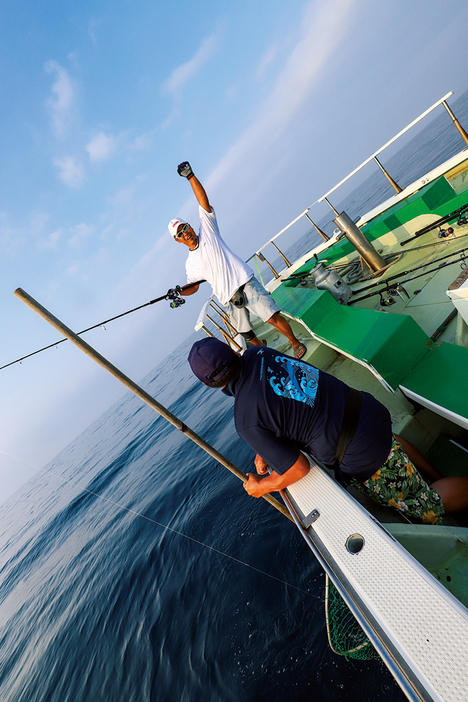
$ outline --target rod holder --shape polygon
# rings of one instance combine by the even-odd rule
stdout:
[[[343,231],[346,237],[353,245],[367,264],[373,273],[380,271],[388,265],[385,260],[368,241],[360,230],[347,214],[344,211],[334,219],[335,224]]]

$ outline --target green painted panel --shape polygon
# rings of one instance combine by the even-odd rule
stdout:
[[[422,196],[422,199],[429,209],[431,211],[448,201],[453,199],[456,195],[456,193],[445,178],[446,177],[441,177],[427,188]]]
[[[392,231],[396,229],[401,226],[401,222],[395,214],[391,214],[391,215],[387,217],[384,221],[385,226],[387,227],[389,231]]]
[[[320,337],[358,360],[366,362],[375,368],[392,388],[396,388],[404,378],[428,351],[426,334],[410,316],[398,315],[380,311],[341,306],[335,312],[324,319],[313,331]]]
[[[340,305],[328,291],[313,290],[302,288],[286,288],[282,286],[273,293],[273,297],[283,310],[303,321],[319,339],[357,360],[372,365],[389,384],[392,388],[396,388],[404,378],[428,351],[427,336],[412,318],[406,315],[398,315],[379,311]]]
[[[287,288],[283,285],[272,293],[272,297],[283,310],[296,317],[302,319],[311,329],[325,317],[334,311],[340,305],[332,296],[328,291],[322,290],[302,288]]]
[[[434,346],[422,360],[408,375],[402,382],[402,385],[440,406],[450,410],[463,417],[468,418],[468,348],[447,343],[443,343],[438,346]]]

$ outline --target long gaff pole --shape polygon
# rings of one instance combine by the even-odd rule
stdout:
[[[18,287],[14,294],[40,316],[111,374],[136,395],[199,446],[245,483],[248,477],[230,461],[199,436],[162,405],[100,354],[86,342],[54,316],[22,289]],[[262,497],[285,516],[292,521],[291,517],[287,509],[271,495],[267,494]]]

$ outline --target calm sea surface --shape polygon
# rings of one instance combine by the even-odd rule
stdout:
[[[294,526],[264,501],[248,498],[238,480],[132,394],[127,394],[54,459],[49,465],[3,506],[0,515],[0,702],[253,702],[314,701],[399,702],[405,699],[381,662],[348,662],[332,653],[327,644],[323,604],[324,576],[315,559]],[[232,418],[232,400],[199,384],[189,373],[186,359],[194,334],[141,382],[148,391],[243,470],[251,470],[252,452],[235,434]],[[388,164],[405,185],[461,147],[461,139],[443,114],[412,141],[405,155],[397,154]],[[386,195],[385,184],[377,177],[343,203],[353,217]],[[468,92],[453,104],[458,117],[468,122]]]

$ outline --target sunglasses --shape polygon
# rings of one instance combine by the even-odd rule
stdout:
[[[181,228],[176,234],[176,238],[182,238],[182,236],[192,227],[188,224],[184,224]]]

